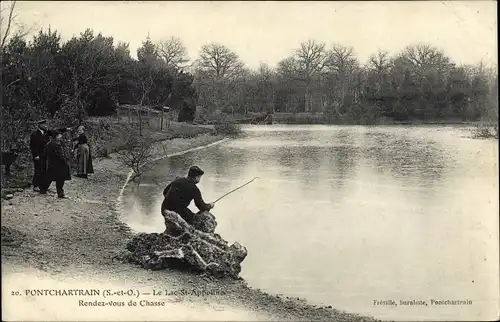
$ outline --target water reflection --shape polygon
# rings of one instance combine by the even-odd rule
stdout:
[[[364,156],[373,160],[376,166],[380,169],[384,169],[389,168],[395,179],[400,179],[403,183],[408,183],[408,180],[419,183],[433,183],[439,181],[443,170],[447,167],[453,167],[453,159],[446,159],[444,153],[443,148],[436,142],[431,139],[424,140],[424,139],[405,137],[397,138],[385,136],[378,136],[377,139],[367,140],[368,146],[364,151]]]
[[[477,317],[488,309],[486,298],[498,299],[498,292],[488,280],[498,281],[494,268],[499,266],[483,259],[498,253],[498,245],[484,236],[497,236],[493,227],[498,227],[498,172],[497,168],[498,146],[493,142],[466,139],[456,128],[407,127],[254,126],[246,129],[247,137],[172,158],[160,163],[141,180],[149,185],[128,188],[125,201],[134,206],[124,219],[143,230],[149,219],[149,230],[163,231],[163,223],[159,212],[163,187],[176,176],[183,175],[193,163],[207,171],[199,186],[206,200],[210,201],[256,176],[260,179],[218,203],[214,211],[219,223],[218,232],[230,240],[238,240],[249,249],[249,255],[243,265],[242,275],[254,286],[295,296],[304,296],[314,302],[332,304],[341,309],[371,314],[390,319],[422,319],[436,317],[436,310],[412,308],[397,310],[371,306],[373,299],[402,299],[453,298],[458,295],[476,299],[476,306],[449,309],[441,308],[438,314],[454,318]]]

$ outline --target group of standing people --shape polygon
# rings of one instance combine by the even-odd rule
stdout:
[[[68,152],[68,148],[62,140],[63,134],[73,129],[69,128],[49,129],[47,119],[37,122],[37,130],[32,133],[30,137],[30,148],[34,164],[33,189],[41,194],[46,194],[48,189],[53,181],[55,181],[58,198],[66,198],[64,191],[64,182],[71,180],[71,159]],[[76,176],[82,178],[88,178],[88,174],[93,173],[92,157],[91,155],[87,137],[83,126],[79,126],[76,132],[77,136],[70,141],[75,144],[73,148],[77,164],[77,171]]]
[[[37,130],[30,135],[30,148],[34,165],[33,190],[46,195],[51,182],[55,181],[58,198],[66,198],[64,190],[65,181],[71,180],[71,162],[67,147],[62,138],[64,133],[72,131],[72,128],[49,129],[47,120],[37,121]],[[197,166],[192,166],[189,170],[187,176],[175,179],[163,190],[164,200],[161,206],[162,213],[166,210],[177,212],[188,224],[193,225],[195,215],[188,207],[193,200],[200,211],[208,211],[214,208],[214,203],[207,203],[203,200],[201,192],[197,186],[205,172]],[[72,151],[76,160],[76,177],[88,178],[88,174],[94,173],[90,146],[83,126],[78,126],[75,137],[69,141],[74,144]]]

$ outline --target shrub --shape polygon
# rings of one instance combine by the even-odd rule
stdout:
[[[126,144],[127,138],[131,131],[135,133],[137,130],[137,126],[123,123],[117,124],[112,118],[104,117],[100,117],[98,118],[90,118],[86,120],[84,124],[92,151],[93,156],[98,157],[109,157],[111,153],[113,153],[121,149]]]
[[[498,125],[479,125],[475,127],[474,127],[472,131],[473,133],[473,137],[478,138],[494,138],[498,139]]]
[[[225,135],[234,136],[239,135],[242,133],[241,126],[238,124],[226,121],[222,122],[219,122],[214,125],[214,129],[216,134],[219,135]]]
[[[33,106],[29,102],[21,101],[13,108],[4,102],[3,103],[0,110],[0,126],[1,148],[3,152],[8,151],[12,148],[28,149],[29,145],[29,138],[31,133],[35,128],[34,121],[35,121],[46,116],[42,114]]]
[[[127,167],[132,169],[134,173],[132,179],[134,179],[142,174],[145,169],[145,166],[153,160],[155,156],[153,146],[155,141],[150,137],[145,135],[139,136],[138,131],[132,131],[128,133],[124,146],[117,152],[118,157],[117,158],[120,163]]]
[[[75,126],[83,122],[86,117],[86,113],[81,101],[71,97],[66,97],[59,110],[54,114],[53,121],[53,125],[57,125],[59,127],[68,127]]]
[[[84,124],[93,156],[98,157],[108,157],[111,152],[111,145],[116,142],[116,136],[113,132],[113,128],[108,120],[104,119],[99,119],[98,121],[94,121],[87,120]]]

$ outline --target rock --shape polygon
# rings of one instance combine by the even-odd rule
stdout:
[[[6,200],[9,200],[13,198],[15,196],[12,194],[6,194],[5,197]]]
[[[236,242],[230,245],[219,235],[214,233],[217,224],[214,216],[208,212],[197,214],[193,226],[189,224],[175,212],[165,210],[163,214],[166,227],[165,233],[160,234],[156,233],[150,234],[142,233],[133,237],[127,244],[127,248],[130,253],[129,261],[141,265],[143,268],[157,270],[168,268],[173,268],[185,270],[202,272],[217,277],[228,277],[237,279],[241,269],[241,264],[248,254],[246,248]]]
[[[217,225],[215,218],[211,213],[207,212],[202,212],[195,215],[193,222],[194,227],[199,230],[203,232],[210,233],[214,233]]]
[[[247,255],[247,249],[238,243],[236,242],[229,247],[232,254],[235,258],[240,260],[241,262],[245,259]]]
[[[16,188],[17,192],[22,192],[25,190],[22,188],[17,188],[17,190]]]

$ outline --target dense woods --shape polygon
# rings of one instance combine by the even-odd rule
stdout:
[[[280,61],[275,70],[264,64],[254,71],[246,69],[235,53],[221,45],[204,46],[195,73],[195,83],[198,89],[200,103],[205,106],[216,106],[227,112],[261,112],[268,111],[292,113],[308,112],[313,113],[322,112],[327,121],[334,123],[375,123],[384,117],[402,121],[420,120],[425,121],[447,120],[464,121],[492,120],[497,118],[498,108],[497,100],[498,82],[496,70],[479,63],[474,66],[458,66],[438,48],[425,44],[410,45],[401,52],[394,55],[381,51],[373,54],[367,62],[361,62],[355,57],[354,49],[337,44],[331,46],[311,40],[300,43],[293,55]]]
[[[39,31],[30,42],[14,35],[2,50],[2,119],[5,139],[15,140],[20,131],[27,130],[31,126],[30,121],[43,117],[60,119],[69,126],[77,125],[87,116],[105,116],[114,114],[118,104],[132,104],[152,106],[171,105],[180,108],[184,107],[195,109],[195,90],[192,86],[193,77],[160,58],[156,46],[147,38],[138,50],[138,59],[132,59],[127,44],[119,42],[115,45],[112,37],[105,37],[89,29],[64,43],[57,32],[49,29]]]
[[[330,45],[312,40],[307,40],[297,45],[296,51],[279,61],[275,69],[263,64],[255,70],[249,69],[234,51],[222,44],[213,43],[202,46],[196,59],[190,59],[181,38],[171,37],[154,43],[148,36],[137,50],[137,58],[132,57],[128,44],[88,29],[68,40],[63,40],[58,30],[42,29],[32,35],[5,27],[9,20],[2,22],[1,49],[2,101],[2,141],[14,142],[25,136],[31,126],[30,121],[43,117],[61,119],[65,124],[76,125],[88,116],[114,115],[118,104],[130,104],[155,107],[168,106],[178,111],[181,120],[192,120],[197,106],[201,106],[210,114],[217,110],[229,114],[246,115],[250,112],[322,113],[321,120],[328,123],[373,124],[387,118],[402,121],[425,121],[448,120],[461,121],[496,120],[498,116],[498,78],[496,70],[479,63],[473,66],[456,64],[441,49],[425,44],[414,44],[395,54],[379,51],[364,62],[358,59],[353,48],[334,43]]]

